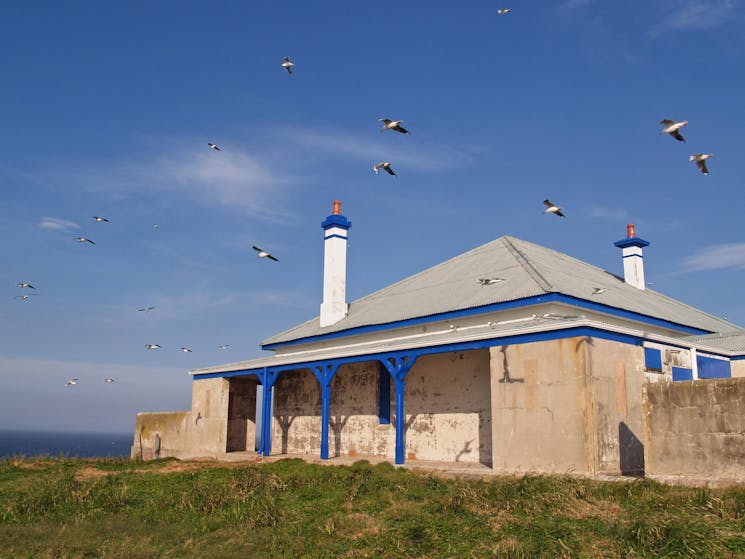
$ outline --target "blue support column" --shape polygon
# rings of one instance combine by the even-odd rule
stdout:
[[[405,388],[405,378],[419,355],[411,353],[409,354],[398,355],[382,359],[381,362],[392,376],[395,384],[396,421],[395,464],[405,464],[405,408],[404,404]]]
[[[321,390],[321,403],[322,407],[321,428],[321,445],[320,458],[325,460],[329,458],[329,453],[328,436],[330,416],[330,399],[331,389],[330,384],[338,369],[339,364],[329,363],[323,363],[323,364],[311,367],[313,372],[320,384]]]
[[[391,376],[382,364],[379,373],[379,424],[390,424],[391,413],[390,398],[390,392]]]
[[[271,452],[272,411],[272,402],[273,386],[280,372],[265,368],[262,374],[259,375],[263,387],[262,394],[262,415],[261,440],[258,453],[264,456],[270,456]]]

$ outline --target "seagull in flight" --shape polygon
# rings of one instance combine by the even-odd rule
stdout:
[[[510,13],[512,10],[509,8],[504,8],[502,9],[498,9],[497,11],[498,15],[504,15]]]
[[[218,151],[220,151],[220,149],[216,144],[209,142],[208,141],[208,146],[212,149]]]
[[[490,278],[479,278],[478,281],[479,282],[481,286],[491,285],[499,283],[506,280],[503,278],[497,277],[494,277]]]
[[[267,258],[277,262],[279,262],[279,260],[275,257],[269,253],[258,247],[254,245],[252,247],[254,250],[258,252],[257,258]]]
[[[542,202],[548,207],[543,213],[552,213],[560,217],[565,217],[561,210],[562,208],[558,206],[553,203],[548,199],[547,199]]]
[[[384,125],[381,131],[390,130],[394,130],[404,134],[411,134],[408,130],[401,126],[402,120],[393,120],[386,118],[382,118],[378,120],[384,124]]]
[[[116,381],[112,378],[108,377],[104,379],[104,382],[109,383],[113,383]]]
[[[93,218],[95,221],[96,222],[109,222],[110,220],[105,217],[97,216],[93,216]]]
[[[376,175],[381,169],[385,170],[389,174],[396,177],[396,173],[392,170],[390,162],[381,162],[374,164],[373,169]]]
[[[708,175],[709,173],[708,169],[706,165],[706,160],[712,157],[714,154],[694,154],[689,157],[689,162],[696,162],[696,164],[699,169],[704,175]]]
[[[161,347],[160,345],[156,344],[146,344],[145,347],[148,350],[153,350],[160,349]]]
[[[182,347],[181,346],[180,351],[187,353],[185,352],[192,352],[192,350],[190,348],[186,347]]]
[[[592,295],[599,295],[605,293],[607,290],[607,288],[605,288],[595,287],[593,291]]]
[[[660,134],[668,134],[677,140],[685,143],[685,140],[679,131],[680,129],[688,124],[688,121],[677,122],[673,120],[668,119],[664,119],[659,122],[665,126],[660,132]]]
[[[291,62],[289,56],[285,56],[283,60],[282,67],[286,70],[288,74],[292,74],[292,68],[295,64]]]
[[[217,349],[221,350],[225,350],[230,347],[230,344],[224,344],[217,347],[219,348]]]
[[[83,237],[77,237],[73,239],[81,243],[87,242],[91,244],[95,245],[95,242],[90,239]]]
[[[28,283],[17,283],[17,286],[20,288],[27,288],[34,289],[36,288],[32,285]]]
[[[77,378],[71,378],[65,383],[65,387],[66,386],[76,385],[79,379]]]
[[[29,300],[31,296],[35,296],[39,294],[34,293],[30,293],[30,294],[19,295],[14,297],[14,299],[25,301]]]
[[[150,307],[146,307],[138,309],[138,313],[139,312],[149,313],[152,310],[156,308],[155,306],[148,306]]]

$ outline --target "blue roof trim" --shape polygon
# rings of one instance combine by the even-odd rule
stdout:
[[[446,344],[389,352],[368,353],[354,356],[263,367],[233,371],[199,374],[194,374],[193,380],[203,380],[215,378],[227,378],[239,376],[256,375],[260,377],[261,372],[265,369],[278,372],[316,367],[319,363],[339,365],[367,361],[377,360],[400,355],[418,356],[435,354],[488,348],[488,347],[538,342],[578,337],[591,337],[609,340],[641,347],[644,339],[628,335],[612,332],[592,327],[570,327],[564,329],[513,335],[498,338]]]
[[[344,236],[337,234],[332,234],[324,237],[324,240],[327,240],[333,238],[339,238],[344,240],[348,240],[349,239],[345,236]]]
[[[620,317],[627,318],[654,325],[672,329],[691,334],[708,334],[713,332],[692,327],[618,308],[559,293],[547,293],[547,294],[510,301],[419,317],[388,323],[369,325],[277,343],[262,345],[261,348],[267,350],[299,344],[332,339],[348,336],[428,323],[497,311],[519,308],[544,303],[559,302]]]
[[[619,248],[634,247],[644,247],[649,246],[650,243],[647,241],[637,237],[633,237],[624,239],[614,242],[614,245]]]
[[[338,227],[346,229],[350,228],[352,224],[345,216],[333,214],[327,217],[322,223],[321,226],[324,230],[332,227]]]
[[[739,356],[734,356],[730,357],[731,362],[732,361],[741,360],[745,360],[745,355],[737,355]]]

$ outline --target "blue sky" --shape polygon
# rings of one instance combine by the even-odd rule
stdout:
[[[555,249],[616,273],[623,273],[619,251],[613,246],[630,222],[651,245],[645,250],[647,279],[658,291],[744,326],[745,233],[741,221],[745,82],[745,2],[738,0],[553,1],[393,2],[98,2],[80,1],[7,4],[1,17],[0,170],[0,373],[7,386],[0,394],[0,427],[129,432],[137,411],[189,409],[191,368],[257,357],[261,340],[317,315],[321,297],[323,245],[320,225],[337,197],[351,222],[347,290],[350,301],[507,233]],[[662,118],[687,121],[685,145],[659,133]],[[380,133],[380,117],[401,118],[413,134]],[[712,152],[709,177],[699,173],[687,156]],[[546,196],[564,207],[565,220],[541,213]],[[39,295],[21,302],[17,282],[33,283]],[[372,173],[373,162],[389,160],[398,176]],[[273,252],[281,263],[256,259],[253,243]],[[291,76],[280,65],[288,54],[296,65]],[[71,240],[79,235],[94,239],[96,246]],[[76,387],[63,387],[69,377],[81,379]],[[147,342],[163,345],[159,351],[145,351]],[[509,15],[497,16],[498,7],[512,7]],[[94,223],[93,215],[107,216],[109,223]]]

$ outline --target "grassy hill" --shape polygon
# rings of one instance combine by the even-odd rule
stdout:
[[[386,463],[373,466],[363,460],[351,466],[318,466],[291,459],[260,465],[236,465],[165,460],[144,463],[110,459],[97,460],[61,459],[7,459],[0,462],[0,558],[263,558],[547,558],[570,557],[603,558],[714,558],[745,557],[745,488],[705,489],[667,486],[649,481],[601,482],[569,477],[524,476],[483,480],[445,479],[398,469]]]

